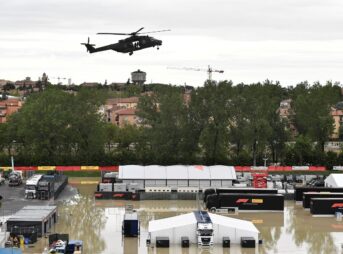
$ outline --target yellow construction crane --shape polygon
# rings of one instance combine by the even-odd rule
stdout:
[[[166,67],[169,69],[185,70],[196,71],[206,71],[208,74],[208,80],[211,81],[212,81],[212,73],[215,72],[220,73],[224,73],[224,71],[222,70],[218,70],[214,69],[209,65],[207,69],[200,68],[184,67]]]

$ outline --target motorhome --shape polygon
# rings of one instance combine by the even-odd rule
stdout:
[[[32,176],[26,181],[25,192],[25,198],[33,198],[33,199],[37,198],[37,196],[38,184],[42,177],[42,175],[38,174]]]

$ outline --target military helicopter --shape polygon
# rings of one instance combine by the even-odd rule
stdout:
[[[139,33],[145,28],[143,27],[132,33],[96,33],[102,35],[130,35],[130,37],[120,40],[116,43],[96,48],[95,49],[95,44],[90,44],[89,36],[87,43],[81,43],[81,45],[85,45],[89,53],[94,53],[108,50],[112,50],[123,53],[129,53],[131,56],[135,50],[136,51],[151,47],[157,46],[157,50],[162,45],[162,41],[146,35],[140,35],[143,34],[148,34],[169,31],[171,30],[164,30]]]

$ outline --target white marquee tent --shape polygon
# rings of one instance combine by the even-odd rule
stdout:
[[[343,186],[343,174],[331,174],[324,180],[325,184],[325,187],[340,188],[342,188]]]
[[[190,243],[197,243],[196,233],[197,221],[193,212],[168,218],[150,221],[149,224],[148,231],[150,235],[151,243],[156,244],[156,237],[168,237],[171,244],[180,244],[181,238],[183,236],[189,237]],[[213,225],[214,235],[214,244],[221,244],[223,237],[230,237],[231,244],[232,243],[240,244],[241,237],[253,237],[258,244],[259,231],[252,222],[209,213]]]
[[[236,173],[234,167],[230,166],[217,165],[215,166],[203,166],[199,165],[191,166],[178,165],[168,166],[163,166],[153,165],[149,166],[129,165],[119,166],[119,179],[120,179],[127,183],[134,182],[139,184],[140,188],[149,187],[197,187],[201,188],[212,187],[232,187],[232,180],[236,180]]]

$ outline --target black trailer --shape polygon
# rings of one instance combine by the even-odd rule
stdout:
[[[310,204],[310,211],[312,215],[333,215],[337,212],[339,212],[343,213],[343,198],[312,198]]]
[[[244,210],[271,211],[284,211],[284,196],[281,194],[259,194],[237,193],[222,193],[220,194],[213,194],[208,196],[206,203],[206,207],[209,211],[213,212],[224,210],[229,212],[233,209]]]
[[[37,198],[43,200],[48,200],[52,197],[54,196],[54,181],[53,181],[49,179],[44,179],[39,181],[37,189]]]
[[[218,193],[216,194],[227,193],[243,193],[254,194],[278,194],[278,190],[276,189],[257,188],[218,188],[216,189],[212,188],[210,189],[206,189],[204,192],[203,198],[205,203],[206,201],[207,196],[213,194]]]
[[[303,195],[303,208],[308,209],[310,208],[310,202],[312,198],[343,198],[343,193],[321,192],[305,192]]]
[[[306,192],[335,192],[343,193],[343,188],[337,188],[319,187],[296,187],[294,197],[295,201],[302,201],[303,199],[303,193]]]

